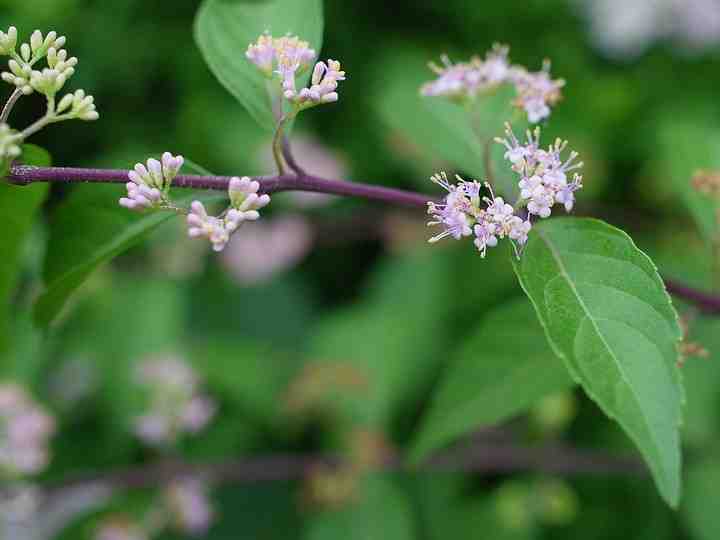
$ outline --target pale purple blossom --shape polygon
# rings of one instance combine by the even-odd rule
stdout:
[[[316,57],[316,52],[310,46],[308,42],[301,40],[296,36],[286,36],[279,38],[274,38],[266,32],[259,37],[257,41],[249,45],[245,57],[256,66],[267,78],[272,78],[275,74],[279,75],[283,95],[288,99],[293,99],[297,97],[296,84],[296,77],[307,69]]]
[[[540,148],[539,143],[540,132],[538,127],[534,132],[527,131],[527,142],[523,145],[518,141],[508,123],[506,127],[506,139],[495,139],[506,148],[505,158],[510,161],[512,170],[519,174],[520,178],[518,183],[521,199],[525,202],[529,213],[544,218],[550,217],[554,204],[562,204],[568,213],[572,210],[575,200],[574,192],[582,188],[582,177],[574,172],[572,180],[568,182],[568,174],[582,167],[583,163],[577,163],[578,153],[570,152],[566,160],[561,156],[569,144],[559,139],[546,149]]]
[[[253,63],[268,77],[272,77],[273,67],[273,63],[275,59],[275,47],[273,38],[268,34],[264,34],[258,37],[257,42],[249,45],[245,56]]]
[[[175,527],[182,532],[196,536],[204,535],[212,524],[215,515],[210,501],[208,497],[208,486],[203,482],[194,478],[187,478],[174,481],[165,489],[165,499]]]
[[[530,72],[524,67],[511,65],[508,57],[509,47],[496,44],[483,60],[475,56],[469,62],[452,63],[447,56],[442,56],[442,66],[430,63],[430,67],[439,77],[421,86],[420,93],[424,96],[440,96],[459,101],[473,100],[489,92],[499,85],[506,84],[514,86],[517,96],[515,104],[525,110],[529,121],[536,124],[550,116],[552,107],[561,99],[561,89],[565,83],[562,79],[554,80],[550,77],[548,62],[540,72]]]
[[[468,236],[475,235],[474,244],[484,258],[488,247],[495,247],[500,239],[508,238],[512,241],[516,254],[520,253],[516,244],[524,245],[532,224],[516,216],[513,206],[505,202],[503,198],[495,196],[489,184],[485,182],[484,187],[489,190],[491,197],[480,197],[480,184],[475,181],[466,181],[458,176],[456,184],[450,184],[445,174],[441,173],[432,177],[432,181],[443,187],[448,192],[443,204],[428,202],[428,213],[434,218],[427,225],[443,227],[443,231],[430,239],[430,242],[436,242],[443,238],[450,237],[457,239]]]
[[[517,104],[524,109],[527,114],[529,123],[538,123],[551,115],[551,106],[555,105],[561,98],[561,89],[565,86],[565,81],[561,79],[553,80],[550,75],[550,65],[547,61],[540,72],[528,72],[521,69],[516,70],[513,77],[518,95]]]
[[[162,446],[174,443],[183,434],[194,434],[203,430],[216,414],[217,408],[215,401],[201,391],[201,380],[189,364],[177,357],[161,357],[147,360],[138,365],[135,375],[136,381],[148,390],[149,405],[146,411],[134,419],[134,432],[143,442],[155,446]]]
[[[13,383],[0,384],[0,471],[5,471],[16,474],[32,474],[40,472],[46,467],[49,461],[49,440],[55,432],[55,420],[30,398],[23,388]]]

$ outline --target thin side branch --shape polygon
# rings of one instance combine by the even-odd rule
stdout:
[[[20,98],[23,94],[20,89],[16,89],[11,95],[8,100],[4,106],[0,115],[0,124],[6,123],[15,105]]]

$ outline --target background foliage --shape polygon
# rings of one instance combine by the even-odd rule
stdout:
[[[345,199],[307,212],[316,233],[313,251],[297,266],[254,285],[238,284],[219,259],[184,241],[174,224],[163,225],[130,251],[92,274],[47,336],[32,328],[29,301],[38,295],[40,279],[73,287],[73,277],[54,274],[53,261],[73,259],[77,246],[92,246],[124,217],[108,211],[120,189],[82,186],[53,190],[23,247],[15,239],[30,224],[10,221],[1,239],[0,294],[14,282],[8,332],[0,336],[0,375],[26,381],[61,418],[53,464],[42,480],[55,481],[76,470],[100,470],[153,461],[153,455],[128,436],[128,426],[138,407],[127,374],[135,363],[153,354],[181,353],[197,368],[220,401],[220,415],[207,432],[182,447],[186,459],[218,460],[287,452],[316,453],[344,451],[350,433],[368,430],[401,455],[416,458],[477,428],[503,421],[503,429],[524,445],[564,444],[625,454],[635,448],[616,425],[570,383],[547,344],[502,249],[483,261],[466,245],[426,247],[420,217]],[[458,145],[426,116],[417,118],[417,140],[396,128],[407,116],[426,62],[445,52],[458,59],[487,50],[495,40],[510,44],[512,61],[535,68],[552,57],[554,73],[568,80],[564,101],[555,109],[546,136],[569,138],[586,160],[586,184],[577,213],[601,218],[628,231],[640,248],[651,254],[663,275],[711,288],[712,206],[688,189],[694,170],[718,166],[720,127],[715,81],[720,49],[690,55],[662,42],[637,59],[609,61],[589,45],[586,25],[574,5],[563,0],[470,3],[456,0],[398,3],[370,2],[325,2],[324,57],[341,58],[349,76],[337,105],[320,108],[299,121],[295,133],[310,133],[344,157],[352,179],[427,191],[430,171],[447,162],[472,175],[478,165],[471,148]],[[683,434],[686,451],[685,496],[677,513],[665,507],[648,478],[582,475],[566,479],[533,472],[495,475],[415,472],[368,476],[353,488],[350,500],[317,502],[301,480],[223,487],[216,495],[219,519],[207,538],[336,538],[450,538],[481,535],[496,538],[718,538],[717,520],[720,417],[720,352],[716,322],[680,305],[678,310],[690,316],[690,337],[710,350],[710,358],[689,358],[683,368],[687,404]],[[69,37],[70,51],[82,60],[76,83],[94,93],[103,117],[97,125],[71,124],[47,130],[33,141],[51,151],[56,165],[122,167],[169,148],[216,173],[270,173],[262,155],[270,137],[214,78],[191,37],[197,3],[130,0],[119,2],[4,0],[0,6],[1,27],[56,29]],[[325,373],[324,402],[311,414],[299,414],[288,405],[288,394],[310,367]],[[61,375],[79,366],[88,385],[79,401],[67,398],[70,382]],[[67,538],[87,537],[97,515],[74,521],[64,533]],[[112,503],[123,511],[147,505],[146,493],[133,493]],[[13,115],[28,121],[42,105],[34,97],[22,101]],[[39,186],[12,204],[36,205],[42,196]],[[12,217],[7,208],[11,187],[0,192],[2,215]],[[41,321],[54,309],[50,293],[38,313]],[[344,386],[343,372],[363,381],[360,389]],[[525,388],[536,376],[544,382],[537,396]],[[528,375],[505,387],[511,368]],[[18,278],[8,263],[17,253],[22,265]],[[455,410],[437,418],[437,406]],[[239,57],[247,43],[237,43]],[[426,151],[436,141],[437,153]]]

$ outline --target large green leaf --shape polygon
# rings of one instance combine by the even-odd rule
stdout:
[[[517,178],[502,160],[504,151],[493,139],[504,134],[504,122],[519,120],[512,108],[514,89],[508,85],[500,87],[490,94],[480,97],[472,107],[460,105],[441,97],[422,97],[419,92],[421,85],[435,76],[427,67],[428,59],[414,52],[401,52],[394,52],[379,63],[383,73],[376,78],[381,83],[376,90],[377,94],[375,101],[382,121],[395,133],[418,148],[430,163],[440,160],[461,171],[481,180],[493,180],[497,190],[510,199],[517,194]],[[526,126],[525,122],[515,122],[515,130],[521,133]],[[388,80],[388,73],[393,77]]]
[[[638,249],[626,234],[600,221],[585,219],[559,218],[536,224],[523,257],[514,265],[521,284],[533,303],[553,349],[564,359],[571,374],[610,417],[616,419],[639,448],[649,465],[662,496],[674,507],[679,502],[681,458],[679,444],[679,429],[682,413],[683,391],[677,364],[677,343],[681,335],[675,311],[652,261]]]
[[[50,239],[45,262],[44,275],[46,288],[36,302],[34,310],[34,319],[39,326],[46,327],[58,316],[72,293],[101,265],[136,245],[161,224],[177,216],[170,212],[155,212],[137,214],[120,207],[117,202],[122,193],[119,186],[82,185],[76,187],[68,198],[56,210],[50,221]],[[199,196],[191,196],[179,201],[179,205],[186,205],[195,199],[207,202],[220,201],[224,195],[214,194]]]
[[[198,12],[195,24],[195,38],[202,53],[211,70],[225,88],[236,97],[262,127],[272,130],[276,124],[266,86],[267,79],[244,55],[249,44],[254,42],[265,30],[277,37],[290,33],[308,41],[319,54],[322,45],[323,25],[323,5],[321,0],[205,0]],[[308,72],[302,80],[307,80]]]
[[[562,362],[547,345],[542,329],[527,299],[522,298],[508,303],[490,313],[453,357],[446,373],[434,397],[412,450],[411,458],[416,462],[432,451],[471,431],[499,422],[526,409],[542,396],[571,387],[573,382]]]
[[[20,271],[20,260],[23,246],[34,221],[39,208],[45,199],[48,192],[48,184],[35,184],[27,186],[14,186],[2,181],[0,185],[0,213],[3,217],[2,257],[0,257],[0,353],[5,352],[9,346],[10,338],[9,322],[10,308],[13,298],[13,293]],[[38,147],[26,144],[23,148],[23,161],[28,164],[39,166],[49,166],[51,161],[48,153]]]

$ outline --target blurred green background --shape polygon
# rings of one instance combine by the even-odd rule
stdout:
[[[191,361],[221,405],[218,417],[206,432],[182,444],[185,459],[219,460],[277,453],[319,453],[345,450],[351,433],[365,429],[401,455],[413,439],[439,380],[450,363],[474,355],[481,363],[484,343],[477,339],[490,312],[523,297],[502,249],[482,261],[468,244],[426,247],[422,215],[345,199],[307,208],[291,195],[279,195],[270,220],[300,215],[307,233],[296,241],[309,246],[273,270],[248,271],[239,248],[234,258],[211,255],[204,246],[187,241],[178,222],[165,225],[140,246],[93,274],[49,336],[39,336],[26,321],[24,306],[36,294],[49,222],[38,223],[26,251],[14,329],[18,345],[5,366],[6,373],[27,382],[60,418],[52,465],[41,481],[56,482],[79,470],[103,471],[156,459],[128,434],[129,419],[138,411],[128,374],[135,363],[153,354],[175,353]],[[565,98],[554,111],[545,136],[568,138],[587,164],[577,214],[597,216],[628,231],[639,246],[653,256],[664,275],[710,288],[711,256],[691,217],[690,180],[695,169],[720,167],[720,46],[685,49],[669,38],[655,41],[644,54],[610,59],[592,46],[587,19],[576,1],[536,0],[512,3],[451,0],[407,2],[327,0],[323,57],[339,58],[348,74],[339,103],[304,114],[294,134],[319,153],[306,167],[333,166],[349,179],[432,192],[428,177],[442,161],[430,151],[413,146],[382,112],[385,95],[417,74],[411,69],[446,52],[457,61],[488,50],[494,41],[510,44],[512,61],[538,70],[544,58],[552,58],[554,75],[566,79]],[[708,481],[720,471],[720,343],[717,323],[679,305],[690,321],[690,336],[710,351],[710,358],[689,358],[684,367],[689,402],[686,426],[687,490],[678,513],[664,506],[648,478],[614,474],[561,477],[532,472],[486,474],[413,472],[374,476],[357,483],[349,497],[311,497],[310,480],[222,487],[216,494],[218,520],[206,538],[500,538],[720,539],[720,483]],[[31,141],[50,150],[56,165],[126,167],[169,149],[218,174],[272,173],[267,156],[268,137],[209,72],[192,38],[192,23],[199,1],[0,0],[0,26],[16,25],[24,37],[35,27],[68,35],[68,50],[81,60],[72,85],[94,94],[102,118],[96,123],[72,123],[47,129]],[[624,434],[578,391],[566,390],[502,427],[520,445],[564,444],[623,454],[634,451]],[[288,406],[288,388],[306,383],[307,365],[323,365],[319,402],[307,413]],[[86,190],[90,197],[118,197],[120,188],[56,187],[44,210],[50,217],[72,190]],[[105,508],[72,521],[62,538],[89,538]],[[40,97],[23,99],[13,114],[14,125],[30,123],[43,108]],[[147,492],[131,492],[113,500],[112,507],[131,514],[150,500]],[[341,365],[367,384],[362,390],[346,389]],[[239,56],[248,44],[237,43]]]

